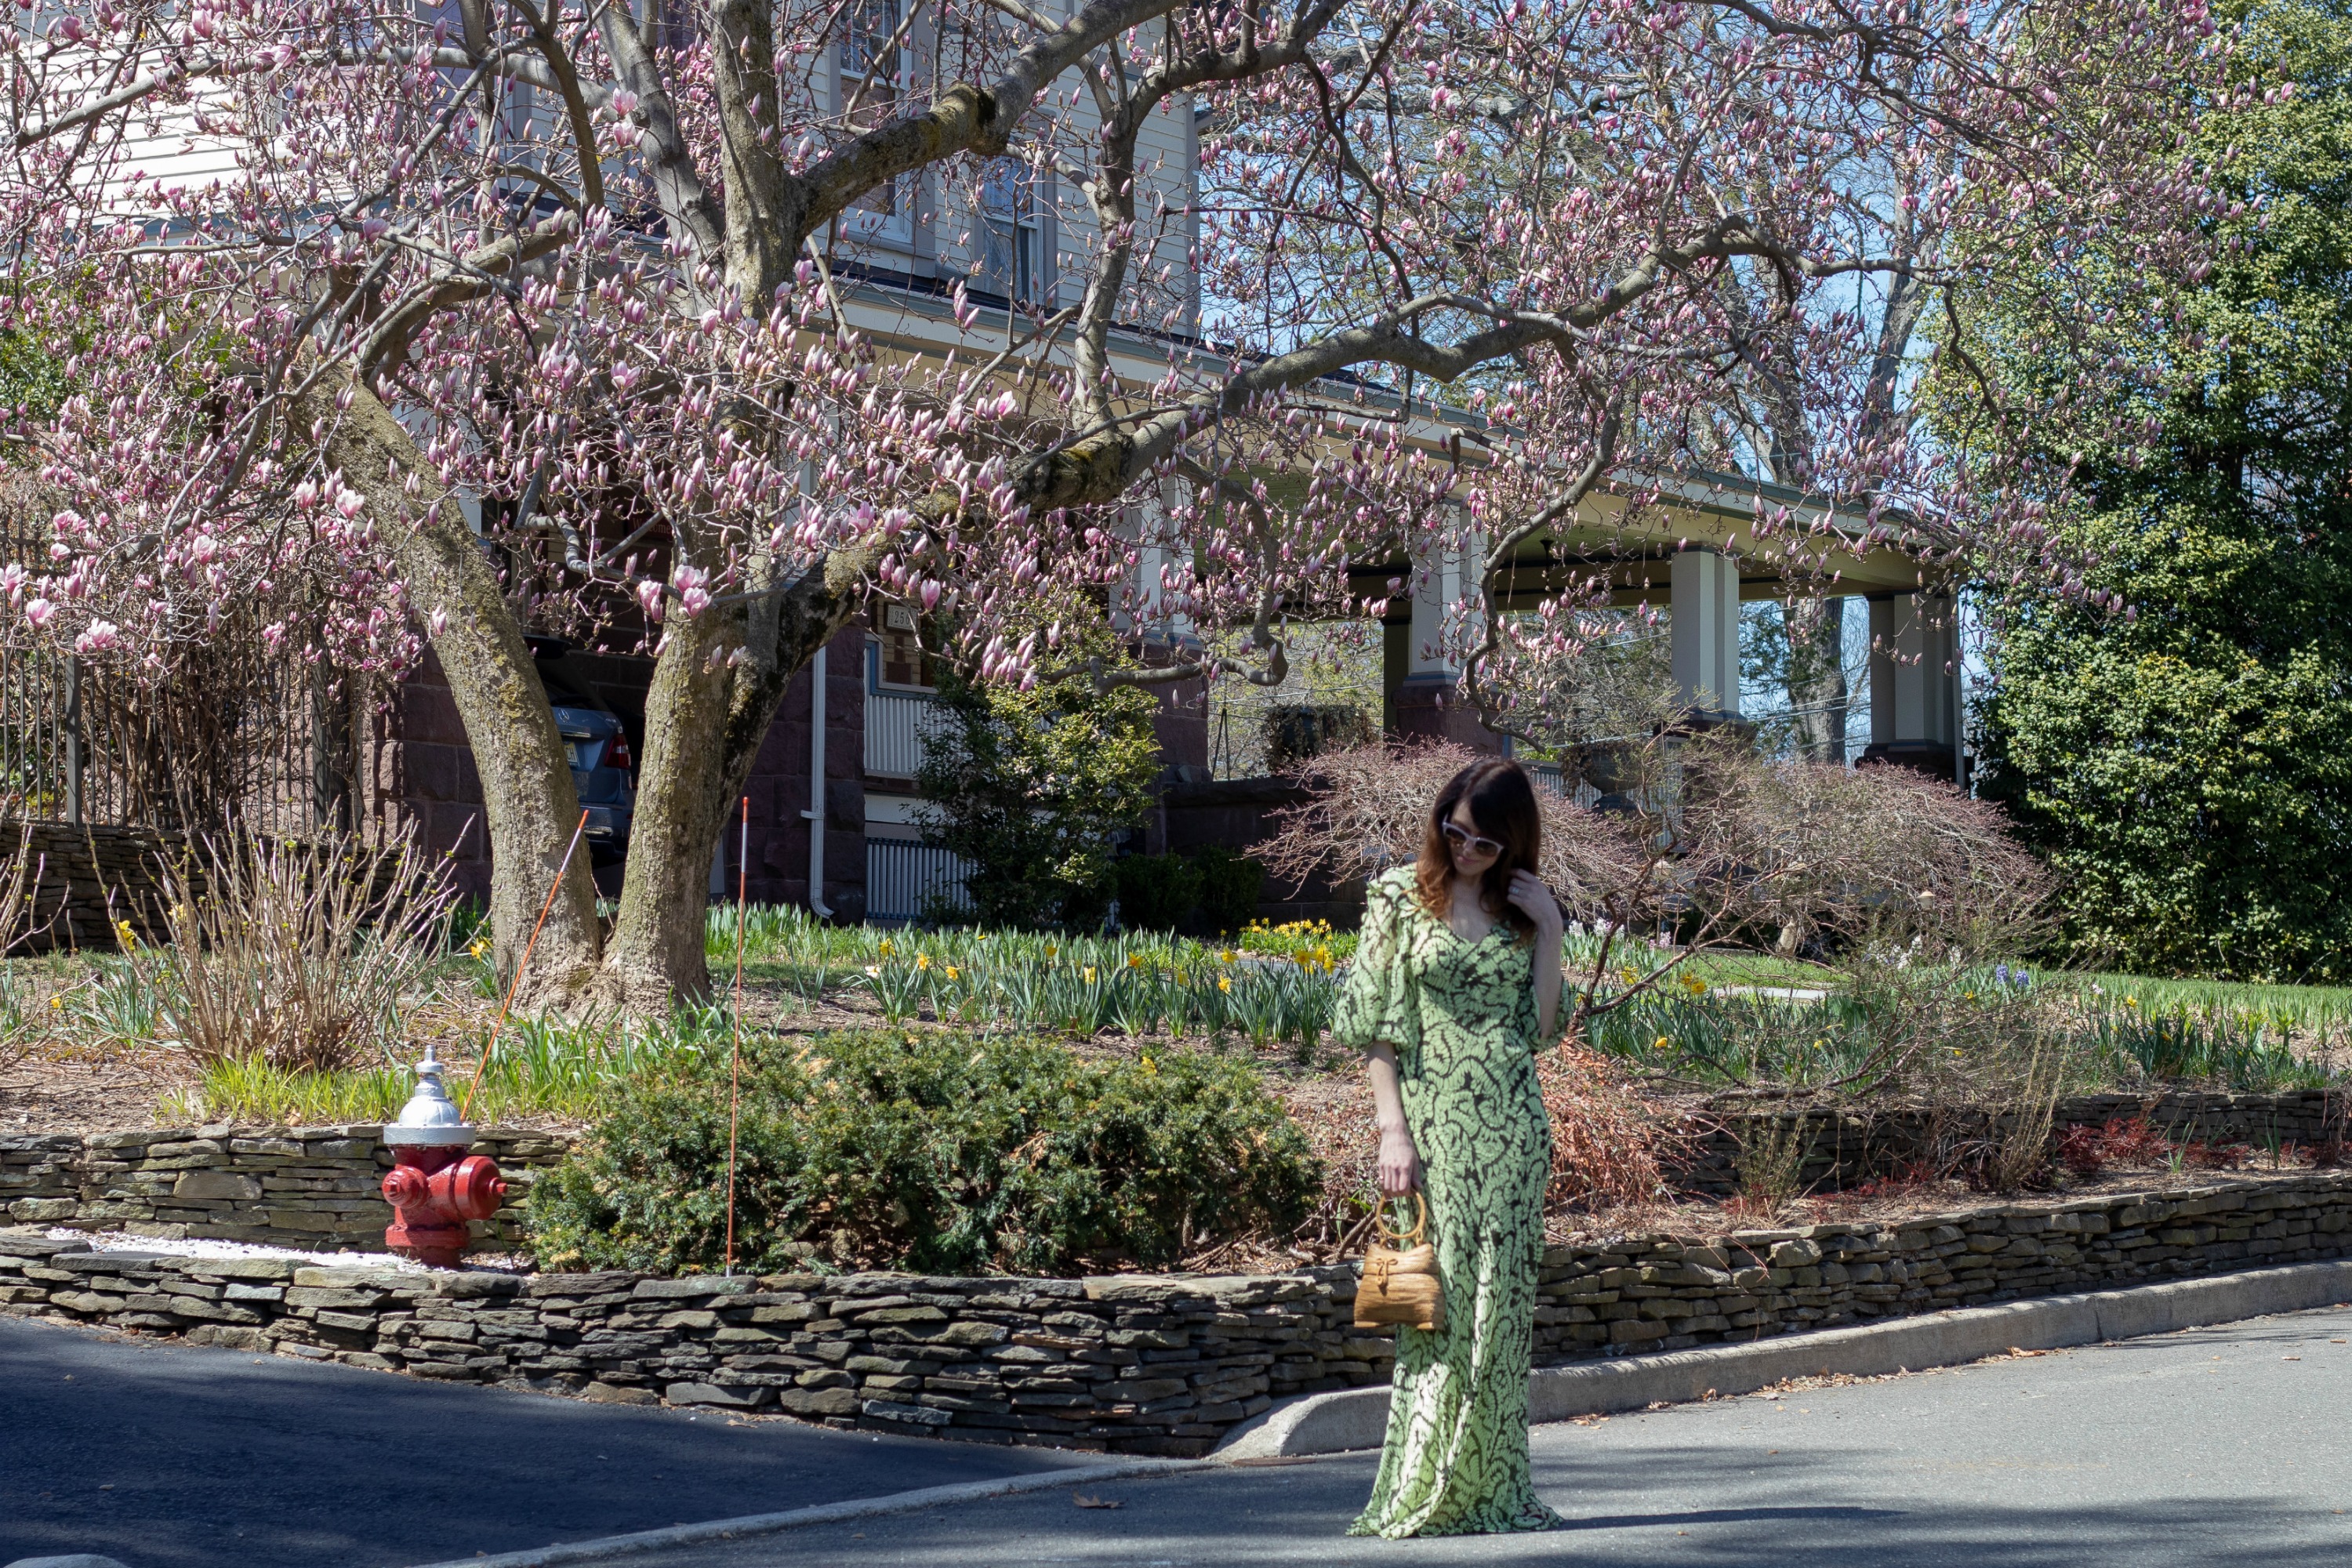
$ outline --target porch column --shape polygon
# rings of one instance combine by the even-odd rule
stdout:
[[[1160,665],[1195,657],[1202,647],[1188,614],[1165,608],[1161,569],[1185,546],[1171,521],[1171,510],[1184,504],[1181,480],[1156,487],[1130,514],[1139,549],[1129,587],[1132,613],[1114,613],[1114,626],[1134,640],[1146,664]],[[1211,779],[1207,682],[1188,680],[1153,689],[1160,706],[1154,727],[1170,776],[1178,782],[1204,783]]]
[[[1475,710],[1458,690],[1459,671],[1440,646],[1449,612],[1477,595],[1476,570],[1467,552],[1478,548],[1475,536],[1461,549],[1414,559],[1416,580],[1404,649],[1403,672],[1390,699],[1391,724],[1397,737],[1449,741],[1480,750],[1499,751],[1499,741],[1478,723]]]
[[[1673,555],[1670,571],[1670,660],[1679,701],[1695,720],[1704,722],[1736,721],[1739,708],[1739,584],[1737,561],[1716,549],[1696,546]]]
[[[1870,599],[1872,742],[1862,754],[1863,761],[1895,763],[1958,782],[1961,775],[1959,667],[1955,605],[1948,596],[1912,594],[1875,595]]]

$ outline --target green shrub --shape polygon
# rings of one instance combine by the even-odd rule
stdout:
[[[926,801],[919,817],[930,838],[965,861],[964,895],[970,903],[931,910],[940,920],[973,919],[990,926],[1084,930],[1099,927],[1114,891],[1112,852],[1116,836],[1141,826],[1151,803],[1150,785],[1160,771],[1156,698],[1129,685],[1099,691],[1085,679],[1046,681],[1024,689],[1004,683],[970,679],[946,666],[923,744],[917,783]],[[1038,625],[1059,618],[1065,634],[1057,657],[1066,661],[1097,656],[1115,665],[1126,656],[1097,608],[1048,597],[1029,607]]]
[[[1091,1061],[1055,1045],[944,1032],[919,1036],[867,1030],[747,1045],[737,1166],[737,1263],[748,1268],[902,1268],[922,1272],[1051,1274],[1114,1264],[1163,1268],[1203,1242],[1263,1227],[1281,1235],[1299,1222],[1318,1189],[1321,1175],[1303,1136],[1246,1065],[1181,1053]],[[571,1160],[535,1186],[530,1207],[535,1253],[549,1268],[624,1268],[668,1273],[716,1268],[723,1257],[729,1111],[727,1063],[719,1058],[624,1090]]]
[[[1265,879],[1265,868],[1258,861],[1223,846],[1211,846],[1196,851],[1191,859],[1199,875],[1200,892],[1196,895],[1205,925],[1214,933],[1243,931],[1254,919]]]
[[[1127,856],[1114,863],[1122,923],[1130,930],[1171,931],[1184,920],[1202,895],[1202,878],[1197,863],[1174,856]]]

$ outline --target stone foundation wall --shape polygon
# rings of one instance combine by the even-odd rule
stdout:
[[[394,1163],[376,1125],[288,1128],[221,1125],[187,1130],[0,1137],[0,1209],[10,1220],[166,1239],[209,1238],[314,1249],[383,1250],[383,1232],[394,1217],[378,1185]],[[561,1161],[570,1143],[559,1136],[490,1129],[478,1139],[475,1151],[496,1157],[510,1189],[502,1213],[473,1226],[477,1246],[504,1250],[520,1242],[530,1186],[541,1173]]]
[[[185,836],[163,830],[108,825],[77,826],[61,822],[0,819],[0,855],[12,858],[21,847],[26,850],[26,889],[33,895],[26,946],[28,950],[83,949],[110,953],[119,951],[112,921],[127,919],[142,937],[154,937],[162,903],[158,881],[161,858],[184,853]]]
[[[688,1279],[306,1268],[296,1258],[213,1259],[89,1250],[31,1227],[0,1234],[0,1310],[173,1333],[237,1348],[624,1402],[668,1402],[785,1412],[848,1428],[1130,1452],[1197,1455],[1276,1398],[1386,1380],[1392,1341],[1350,1326],[1354,1276],[1344,1265],[1271,1277],[1117,1276],[1075,1280],[924,1278],[893,1274]],[[2324,1173],[2057,1203],[1999,1205],[1909,1220],[1690,1237],[1654,1236],[1554,1247],[1543,1258],[1537,1310],[1539,1363],[1780,1334],[2000,1300],[2352,1254],[2352,1176]]]

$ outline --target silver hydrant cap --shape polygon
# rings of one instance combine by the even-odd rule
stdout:
[[[417,1085],[396,1121],[383,1129],[383,1142],[390,1145],[463,1146],[472,1143],[474,1129],[462,1121],[460,1108],[448,1098],[442,1080],[445,1067],[436,1060],[429,1042],[425,1058],[416,1064]]]

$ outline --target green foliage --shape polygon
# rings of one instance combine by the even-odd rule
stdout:
[[[1301,1060],[1312,1057],[1337,997],[1333,966],[1353,952],[1353,935],[1230,946],[1137,931],[1097,937],[966,928],[918,931],[824,924],[791,907],[753,908],[745,922],[747,961],[811,1002],[845,988],[866,993],[890,1024],[929,1017],[943,1022],[983,1023],[1090,1036],[1105,1031],[1244,1038],[1256,1048],[1291,1041]],[[707,949],[716,961],[734,953],[734,910],[713,910],[706,930]],[[1248,962],[1243,945],[1288,960],[1279,963]]]
[[[0,416],[21,417],[30,423],[44,422],[54,416],[69,390],[63,364],[47,353],[31,335],[14,329],[0,331]]]
[[[927,799],[926,826],[933,840],[962,857],[971,867],[964,886],[972,914],[987,924],[1034,928],[1098,925],[1113,895],[1113,835],[1142,826],[1159,766],[1155,699],[1132,686],[1098,691],[1084,678],[1040,682],[1026,691],[1000,682],[973,682],[949,668],[941,677],[937,723],[928,730],[917,783]],[[1095,611],[1070,607],[1057,658],[1117,660],[1120,650]]]
[[[1171,931],[1181,924],[1202,897],[1202,879],[1196,863],[1175,855],[1123,857],[1114,864],[1121,922],[1129,929],[1144,931]]]
[[[1083,1059],[1060,1046],[941,1032],[923,1037],[872,1030],[746,1046],[737,1160],[737,1260],[752,1270],[889,1267],[929,1272],[1050,1274],[1113,1264],[1165,1267],[1202,1243],[1262,1227],[1283,1234],[1302,1217],[1321,1179],[1303,1137],[1246,1066],[1179,1053],[1107,1061]],[[722,1262],[729,1133],[728,1080],[723,1062],[625,1089],[574,1157],[535,1186],[530,1209],[534,1249],[545,1268],[709,1271]]]
[[[2179,326],[2105,310],[2097,300],[2037,298],[1984,301],[1969,322],[1973,356],[2016,403],[2048,410],[2034,427],[2055,463],[2076,458],[2084,503],[2053,521],[2063,542],[2088,559],[2087,583],[2127,600],[2133,619],[2084,609],[2041,593],[1993,588],[1989,605],[2001,631],[1981,720],[1983,790],[2010,804],[2021,830],[2067,882],[2065,935],[2074,959],[2156,973],[2246,978],[2352,979],[2352,619],[2343,612],[2352,592],[2352,21],[2342,0],[2305,0],[2253,9],[2237,69],[2262,87],[2294,81],[2293,100],[2219,117],[2208,132],[2231,195],[2259,210],[2211,220],[2221,257],[2212,276],[2180,297]],[[2153,393],[2124,376],[2088,402],[2028,346],[2053,323],[2105,335],[2116,359],[2153,374]]]
[[[483,1042],[451,1054],[452,1094],[470,1098],[470,1114],[477,1122],[492,1123],[542,1116],[591,1117],[603,1108],[616,1083],[656,1080],[708,1060],[725,1061],[731,1036],[731,1016],[722,1008],[682,1009],[667,1018],[638,1026],[612,1020],[526,1017],[510,1020],[478,1079],[467,1060]],[[204,1064],[194,1088],[177,1091],[173,1112],[194,1121],[291,1124],[383,1121],[397,1114],[413,1089],[414,1076],[405,1063],[337,1071],[288,1069],[249,1058],[229,1058]]]
[[[1695,978],[1636,998],[1591,1019],[1589,1038],[1595,1048],[1647,1072],[1707,1086],[1784,1085],[1855,1094],[1903,1091],[1947,1104],[2000,1091],[2031,1060],[2058,1073],[2070,1089],[2146,1089],[2178,1081],[2249,1093],[2325,1088],[2343,1080],[2318,1059],[2344,1041],[2339,1015],[2244,1008],[2221,1001],[2155,1005],[2064,976],[2037,984],[2024,969],[1923,967],[1904,971],[1865,962],[1855,964],[1834,988],[1816,996],[1777,996],[1709,987]]]
[[[1258,861],[1223,846],[1207,846],[1194,852],[1192,859],[1200,879],[1198,900],[1204,923],[1213,933],[1228,933],[1242,931],[1252,921],[1264,885],[1265,870]]]

